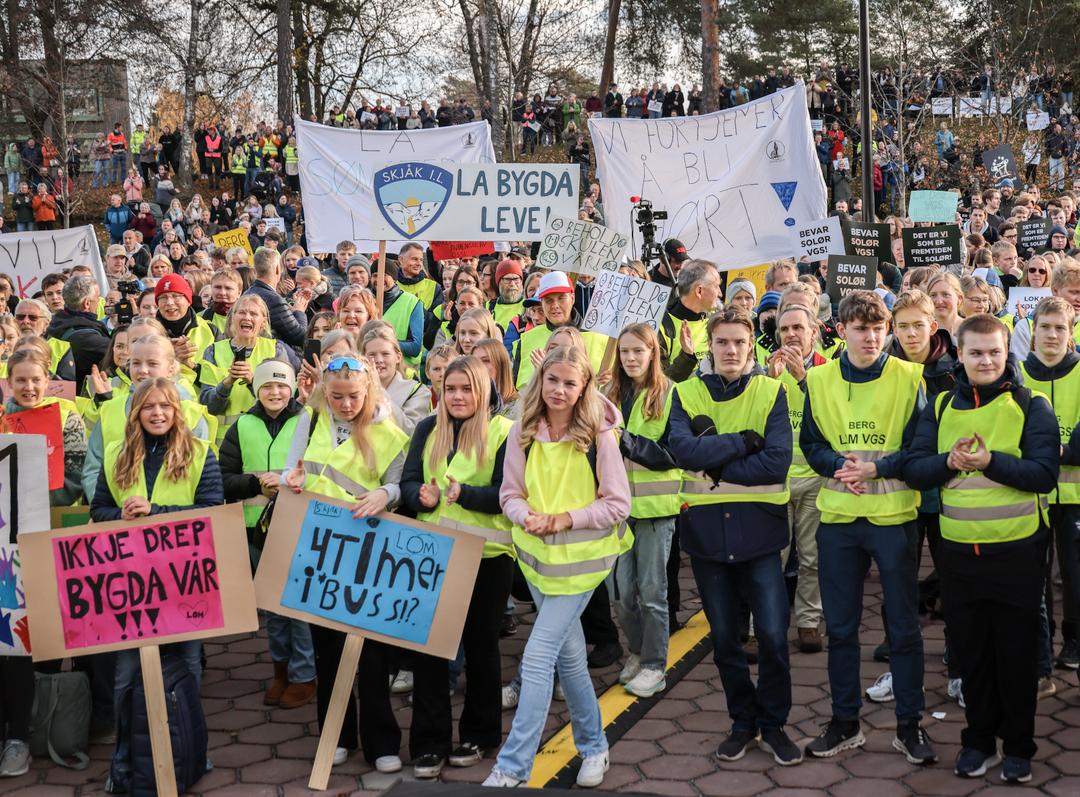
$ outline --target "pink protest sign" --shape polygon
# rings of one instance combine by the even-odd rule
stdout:
[[[152,640],[166,642],[173,636],[224,627],[221,580],[215,548],[213,522],[209,516],[156,522],[150,516],[140,525],[52,538],[52,548],[58,591],[61,626],[66,650]]]

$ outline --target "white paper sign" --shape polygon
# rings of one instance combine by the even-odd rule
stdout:
[[[662,101],[658,100],[654,100],[649,102],[647,106],[649,112],[651,113],[662,114],[663,109],[663,105]]]
[[[1026,115],[1026,126],[1029,131],[1039,131],[1048,128],[1050,124],[1050,117],[1048,112],[1044,111],[1040,112],[1028,112]]]
[[[811,119],[811,129],[816,132],[822,131],[824,127],[824,119]]]
[[[577,164],[481,164],[455,165],[407,160],[378,166],[372,176],[373,193],[371,235],[393,239],[451,241],[534,241],[542,238],[550,214],[569,216],[576,214],[580,175]]]
[[[369,121],[377,123],[378,119],[377,115],[373,113],[364,110],[361,114],[360,120],[361,124],[365,123]]]
[[[664,317],[671,291],[669,287],[617,272],[604,271],[597,277],[590,302],[585,314],[581,329],[617,338],[622,329],[633,323],[646,323],[655,330],[659,329]]]
[[[1023,317],[1029,317],[1034,310],[1039,301],[1052,295],[1052,288],[1037,288],[1017,286],[1009,289],[1007,308],[1008,313],[1016,315],[1021,308],[1023,312]]]
[[[829,255],[840,255],[845,254],[845,248],[844,239],[839,218],[835,215],[806,224],[797,226],[794,230],[795,246],[794,252],[796,257],[807,257],[812,261],[827,260]]]
[[[553,215],[549,217],[547,226],[543,234],[541,247],[537,256],[537,264],[546,268],[596,277],[601,271],[616,271],[623,260],[628,241],[625,236],[602,225],[576,219]]]
[[[698,116],[648,120],[628,119],[589,119],[607,224],[628,237],[634,232],[630,196],[640,196],[653,202],[654,209],[668,212],[668,219],[658,223],[657,241],[673,237],[684,243],[692,257],[711,260],[723,271],[754,265],[791,255],[791,228],[820,218],[826,213],[826,189],[814,146],[806,105],[805,86],[801,83],[733,109]]]
[[[96,277],[103,294],[108,290],[99,247],[91,225],[69,229],[16,233],[6,233],[0,236],[0,272],[11,275],[15,283],[14,287],[17,295],[21,298],[29,297],[41,290],[40,282],[46,275],[76,266],[88,266]]]
[[[354,130],[330,127],[297,119],[296,124],[299,171],[309,252],[334,252],[337,243],[344,239],[355,241],[359,252],[373,252],[379,249],[379,239],[372,229],[380,213],[374,204],[372,179],[375,167],[394,159],[442,161],[452,166],[468,163],[495,162],[489,127],[484,121],[448,127],[399,131]],[[398,251],[406,241],[397,236],[387,242],[388,251]]]
[[[274,229],[278,230],[284,235],[286,231],[285,222],[283,218],[279,217],[272,217],[268,218],[264,217],[262,220],[266,222],[267,229]]]
[[[398,118],[409,118],[409,108],[406,106],[398,106],[395,110],[395,116]]]
[[[932,113],[936,116],[951,116],[953,112],[954,97],[936,97],[932,99]]]

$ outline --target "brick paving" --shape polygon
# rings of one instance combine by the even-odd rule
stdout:
[[[709,656],[699,664],[611,748],[611,767],[603,786],[604,790],[691,797],[698,795],[880,797],[899,795],[994,795],[1007,793],[995,768],[983,779],[961,780],[951,774],[964,716],[957,706],[946,699],[942,623],[925,621],[927,729],[935,741],[941,763],[924,769],[911,764],[891,748],[895,723],[891,704],[881,707],[869,704],[862,709],[866,747],[825,761],[809,760],[798,767],[784,768],[756,749],[737,762],[720,764],[711,753],[729,727],[720,680]],[[309,792],[307,782],[317,742],[314,704],[292,711],[263,707],[262,692],[273,675],[264,633],[207,642],[208,667],[203,680],[203,700],[210,732],[210,755],[215,767],[188,793],[210,797],[292,797],[302,795],[374,795],[410,772],[389,776],[376,773],[355,753],[345,765],[335,768],[326,792]],[[1038,748],[1031,786],[1057,797],[1080,796],[1080,702],[1075,673],[1055,672],[1058,694],[1039,703]],[[67,796],[101,795],[112,747],[95,745],[91,750],[90,768],[78,773],[38,760],[23,777],[0,780],[0,795]],[[825,654],[807,655],[792,652],[793,702],[790,731],[798,743],[816,735],[829,713]],[[866,586],[862,683],[867,687],[887,666],[871,661],[872,646],[881,640],[880,587],[872,575]],[[512,677],[532,618],[519,604],[521,626],[516,636],[504,641],[504,681]],[[470,769],[444,769],[444,781],[479,783],[492,767],[489,759]],[[688,566],[682,572],[684,620],[700,608]],[[569,721],[564,703],[555,702],[545,735],[551,735]],[[616,682],[618,664],[594,674],[599,693]],[[394,698],[401,727],[408,726],[410,710],[406,699]],[[460,689],[454,698],[455,710],[461,706]],[[505,726],[508,730],[512,713],[504,713]],[[944,719],[934,719],[930,712],[944,712]]]

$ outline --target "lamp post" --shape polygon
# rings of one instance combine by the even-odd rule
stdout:
[[[869,47],[869,17],[868,0],[859,0],[860,113],[861,160],[862,178],[862,221],[868,223],[873,222],[875,218],[872,163],[871,86],[870,52]]]

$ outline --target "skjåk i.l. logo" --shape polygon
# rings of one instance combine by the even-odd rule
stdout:
[[[390,226],[406,239],[411,239],[420,235],[436,221],[444,209],[452,189],[453,175],[447,170],[431,164],[414,162],[404,162],[379,169],[374,176],[374,193],[379,210]]]

